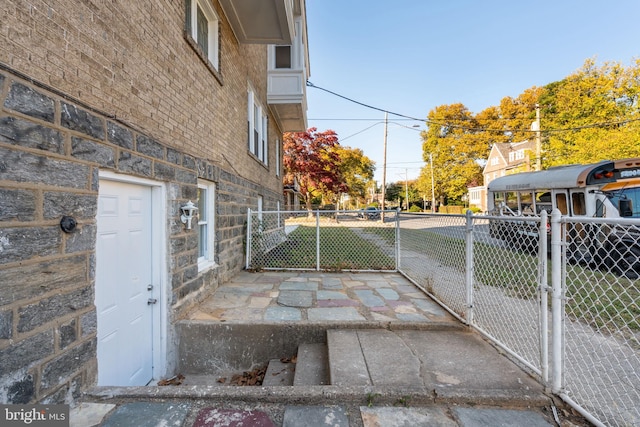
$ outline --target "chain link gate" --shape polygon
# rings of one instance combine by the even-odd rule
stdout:
[[[291,269],[337,271],[397,271],[397,211],[366,211],[331,211],[327,210],[260,212],[249,210],[247,220],[246,269],[271,270]]]
[[[636,220],[559,217],[552,221],[552,227],[558,229],[561,285],[558,303],[564,326],[560,342],[559,360],[554,362],[561,371],[555,374],[554,392],[592,418],[592,422],[598,425],[625,426],[640,426],[640,222]]]

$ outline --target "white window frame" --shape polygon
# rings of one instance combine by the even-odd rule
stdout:
[[[276,143],[275,148],[276,152],[276,162],[275,169],[276,177],[280,177],[281,160],[280,157],[281,157],[280,140],[276,138]]]
[[[208,52],[203,52],[215,70],[219,71],[219,19],[209,0],[185,0],[191,2],[190,12],[191,10],[190,22],[191,36],[198,45],[198,28],[197,11],[199,7],[204,14],[208,22],[207,35],[208,40],[207,41]]]
[[[199,209],[198,214],[197,232],[198,240],[198,271],[200,272],[215,266],[215,183],[203,180],[198,180],[198,185],[199,195],[204,194],[206,200],[198,200]],[[202,238],[203,234],[205,237],[204,248],[202,244]]]
[[[293,68],[293,45],[280,45],[278,46],[274,46],[274,69],[282,69],[284,70]],[[278,66],[278,50],[288,48],[288,53],[287,57],[288,61],[288,64],[284,64],[284,66]]]
[[[268,166],[268,118],[266,114],[266,109],[264,109],[257,99],[253,90],[249,87],[248,92],[248,107],[247,111],[248,119],[248,124],[247,128],[248,132],[248,150],[264,164]]]

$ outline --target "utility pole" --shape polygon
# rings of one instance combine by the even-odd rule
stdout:
[[[432,213],[435,213],[435,195],[434,182],[435,180],[433,166],[433,157],[431,152],[430,155],[430,162],[431,176],[432,202],[431,209]]]
[[[541,170],[541,133],[540,112],[540,108],[539,104],[535,104],[536,112],[536,118],[535,127],[534,131],[536,132],[536,170],[539,171]]]
[[[405,197],[406,209],[408,212],[409,208],[408,187],[408,170],[409,169],[405,168]]]
[[[384,133],[383,152],[383,167],[382,190],[381,213],[381,219],[384,224],[385,215],[384,211],[385,211],[386,186],[386,169],[387,147],[387,138],[388,116],[388,112],[385,111]]]

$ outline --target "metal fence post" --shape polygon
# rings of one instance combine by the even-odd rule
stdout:
[[[547,230],[547,225],[549,220],[547,210],[542,210],[540,217],[540,222],[538,234],[539,236],[539,257],[538,262],[539,270],[538,275],[540,312],[539,317],[540,322],[539,327],[540,331],[540,360],[541,376],[544,384],[547,385],[549,380],[548,373],[549,369],[548,350],[549,346],[548,333],[548,281],[547,277],[548,271],[547,255],[548,251]]]
[[[551,215],[551,253],[552,285],[552,387],[552,392],[558,394],[561,392],[563,386],[562,375],[562,363],[564,358],[562,340],[563,342],[563,323],[562,314],[563,310],[562,287],[562,256],[561,221],[561,214],[558,209],[554,209]]]
[[[246,263],[245,268],[249,270],[251,263],[251,257],[252,235],[252,213],[251,208],[248,208],[247,215],[247,229],[246,234],[247,232],[246,243]]]
[[[466,319],[468,324],[473,324],[473,279],[474,275],[473,254],[473,214],[471,210],[467,210],[466,215],[465,243],[466,255],[466,274],[465,278],[466,286],[466,304],[467,302]]]
[[[400,244],[400,217],[401,213],[397,211],[396,218],[396,241],[395,250],[396,254],[395,261],[396,259],[395,267],[395,271],[399,271],[401,267]]]
[[[320,212],[318,209],[316,212],[316,270],[320,272]]]

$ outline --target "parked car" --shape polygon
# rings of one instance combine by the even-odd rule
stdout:
[[[369,206],[362,211],[362,218],[370,220],[375,220],[380,219],[380,212],[376,207],[370,206]]]

